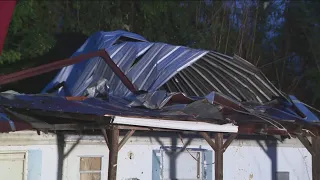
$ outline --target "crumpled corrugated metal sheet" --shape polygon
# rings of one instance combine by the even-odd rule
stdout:
[[[68,100],[64,97],[48,95],[28,95],[18,94],[0,93],[0,107],[2,107],[21,114],[29,116],[42,117],[40,120],[44,122],[53,117],[55,124],[64,123],[59,121],[60,118],[65,119],[70,119],[74,121],[81,120],[76,123],[82,123],[86,121],[93,121],[91,122],[101,121],[104,116],[117,116],[147,118],[164,119],[203,121],[221,124],[230,123],[242,123],[253,122],[264,123],[269,126],[276,121],[281,122],[295,122],[300,123],[313,122],[315,121],[308,121],[296,114],[270,106],[257,106],[253,107],[249,105],[244,105],[238,104],[241,108],[236,109],[227,105],[221,101],[217,105],[217,97],[222,95],[213,92],[205,97],[195,99],[188,97],[181,93],[167,93],[163,91],[159,91],[138,96],[133,96],[129,99],[109,95],[108,99],[89,98],[81,101]],[[4,119],[0,115],[0,119],[5,120],[9,122],[14,121],[8,118]]]
[[[0,93],[0,107],[8,108],[21,113],[37,113],[44,116],[59,117],[77,119],[77,117],[72,115],[77,114],[81,116],[80,118],[94,121],[105,116],[116,116],[145,117],[149,118],[150,117],[160,119],[191,120],[207,120],[212,122],[215,120],[224,121],[221,116],[219,110],[210,112],[210,117],[207,116],[208,112],[207,110],[195,108],[184,111],[185,107],[191,106],[190,103],[197,101],[184,97],[187,104],[183,107],[181,103],[172,103],[173,107],[172,109],[170,105],[161,109],[153,109],[147,108],[151,102],[147,99],[140,98],[129,100],[113,96],[109,96],[108,100],[104,100],[96,98],[89,98],[82,101],[74,101],[68,100],[64,97],[45,95],[31,95]],[[168,99],[161,102],[167,101],[166,105],[170,104],[169,101],[175,98],[181,98],[179,93],[172,94],[162,95],[162,99]],[[207,109],[215,109],[216,106],[208,102],[207,105]],[[176,109],[175,104],[180,105],[180,107]],[[92,115],[89,119],[85,115]],[[46,121],[45,118],[40,121]],[[136,103],[132,103],[135,99]]]
[[[251,103],[251,106],[246,106],[246,111],[251,113],[255,112],[254,108],[264,105],[268,106],[268,103],[277,100],[284,100],[286,105],[282,109],[270,107],[266,108],[265,112],[272,118],[279,119],[298,119],[305,118],[295,112],[291,107],[295,105],[290,99],[280,91],[263,75],[259,69],[242,58],[237,56],[231,57],[217,52],[187,48],[182,46],[176,46],[163,43],[159,43],[149,42],[141,36],[133,33],[122,31],[115,31],[111,32],[98,32],[91,36],[84,44],[73,56],[103,49],[107,51],[111,58],[131,81],[137,89],[146,91],[146,93],[139,95],[132,94],[119,79],[101,58],[93,58],[87,61],[63,68],[54,79],[43,91],[44,93],[59,83],[64,82],[65,85],[58,90],[57,94],[64,96],[78,96],[85,95],[92,97],[108,98],[108,96],[117,97],[116,99],[122,99],[129,100],[130,107],[141,106],[151,109],[162,109],[168,100],[179,95],[191,100],[207,96],[215,92],[227,97],[235,103]],[[310,121],[319,121],[314,114],[310,119]],[[167,92],[172,92],[169,96]]]
[[[144,38],[136,34],[123,31],[114,31],[112,32],[99,32],[92,35],[78,51],[73,56],[101,49],[105,49],[112,59],[131,81],[138,90],[143,90],[149,92],[164,89],[170,92],[182,92],[189,96],[204,96],[213,91],[222,93],[240,102],[256,102],[262,104],[278,97],[284,97],[280,91],[274,87],[256,67],[238,56],[232,57],[211,51],[193,49],[181,46],[176,46],[163,43],[159,43],[149,42]],[[63,68],[53,81],[45,88],[43,92],[53,87],[54,85],[65,81],[65,86],[59,90],[58,95],[77,96],[83,95],[93,84],[102,79],[107,83],[111,95],[122,97],[130,96],[131,93],[101,58],[97,57],[84,62]]]
[[[138,90],[145,90],[143,94],[132,94],[123,84],[103,60],[98,57],[62,69],[55,78],[43,91],[43,93],[52,88],[57,84],[64,82],[65,86],[61,87],[56,94],[48,95],[41,94],[35,95],[24,95],[12,93],[0,93],[0,107],[22,111],[18,113],[30,113],[37,116],[56,117],[73,119],[92,120],[106,115],[115,116],[150,117],[161,119],[192,120],[202,120],[217,123],[243,122],[256,121],[271,124],[270,121],[319,122],[318,118],[306,108],[291,101],[292,97],[287,97],[274,87],[262,73],[253,65],[237,56],[231,57],[215,52],[165,44],[149,42],[139,35],[123,31],[115,31],[113,32],[98,32],[91,36],[85,43],[73,56],[103,49],[107,51],[111,58],[130,80]],[[81,96],[84,95],[90,97],[83,101],[71,101],[62,96]],[[89,117],[84,115],[94,115]]]
[[[136,34],[123,31],[116,31],[112,32],[99,32],[90,37],[85,43],[73,56],[101,49],[105,49],[113,60],[139,90],[152,91],[159,89],[160,87],[180,70],[189,65],[207,53],[209,51],[192,49],[186,47],[169,45],[168,44],[147,42],[144,38]],[[52,82],[45,88],[43,92],[51,88],[57,83],[65,81],[67,90],[60,90],[57,94],[72,96],[81,96],[91,84],[103,78],[107,79],[111,94],[117,96],[125,96],[130,95],[130,91],[123,85],[101,58],[97,57],[85,62],[76,64],[62,69]],[[125,38],[126,41],[116,42]],[[65,92],[69,92],[71,94],[65,94]],[[138,62],[135,61],[140,58]]]
[[[282,93],[276,88],[268,80],[259,69],[245,60],[237,56],[231,57],[215,52],[209,52],[204,56],[190,66],[182,70],[169,81],[166,85],[170,91],[182,91],[189,95],[202,96],[206,95],[213,91],[222,93],[240,102],[257,102],[262,104],[278,97],[283,97]]]
[[[20,121],[11,119],[4,111],[2,107],[0,107],[0,132],[7,132],[16,131],[32,129],[33,128],[32,125],[24,121]]]

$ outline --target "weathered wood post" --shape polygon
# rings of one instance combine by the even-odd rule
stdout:
[[[216,146],[215,153],[215,180],[223,180],[223,133],[216,133],[215,136],[215,142]]]
[[[223,133],[218,132],[218,133],[215,134],[215,141],[213,142],[209,135],[205,132],[200,132],[200,135],[202,135],[204,139],[205,139],[215,152],[215,180],[223,180],[223,154],[228,147],[237,136],[237,134],[231,134],[225,142],[223,142]]]
[[[108,180],[116,180],[117,172],[117,164],[118,154],[119,130],[117,126],[113,126],[111,130],[110,129],[109,140],[110,145],[109,148],[109,159],[108,176]]]
[[[318,136],[314,137],[312,137],[312,148],[313,152],[312,159],[312,174],[313,180],[320,180],[320,137]]]
[[[311,139],[311,143],[305,135],[297,135],[297,136],[300,141],[309,152],[312,156],[312,179],[315,180],[320,180],[320,136],[313,136]]]

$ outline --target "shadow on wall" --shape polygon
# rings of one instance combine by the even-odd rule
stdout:
[[[168,178],[173,180],[178,178],[178,172],[177,172],[179,168],[177,164],[178,158],[181,158],[181,155],[185,152],[187,148],[195,138],[199,138],[199,134],[183,134],[183,146],[177,146],[182,143],[179,137],[179,133],[165,132],[166,133],[160,132],[154,132],[150,133],[142,132],[136,132],[134,136],[143,137],[148,137],[152,142],[151,138],[155,140],[161,147],[162,152],[166,154],[168,165],[169,170],[167,176]],[[57,149],[58,153],[57,176],[57,180],[63,180],[63,169],[64,161],[80,142],[82,138],[81,134],[67,152],[65,148],[66,144],[65,140],[68,134],[66,134],[63,132],[57,132]],[[212,154],[212,150],[205,152],[206,160],[211,163],[213,157]],[[161,140],[162,137],[169,138],[169,145]],[[209,177],[209,179],[212,179],[212,170],[207,170],[210,175],[202,174]],[[158,171],[155,173],[158,177],[154,179],[160,179],[160,172]],[[138,178],[131,178],[125,180],[138,180]],[[125,132],[120,132],[120,135],[125,135]],[[96,135],[95,133],[91,135]]]
[[[57,142],[58,156],[57,173],[57,180],[63,180],[63,168],[64,160],[73,150],[79,143],[82,138],[80,135],[79,138],[77,140],[65,154],[64,152],[66,143],[65,142],[65,134],[61,132],[57,132]]]
[[[154,138],[161,147],[163,151],[169,159],[168,158],[169,164],[169,178],[173,180],[178,178],[177,175],[177,159],[187,148],[190,145],[194,138],[197,138],[198,136],[194,134],[185,134],[183,139],[186,139],[186,141],[183,141],[183,147],[178,147],[179,141],[180,141],[178,133],[173,133],[169,132],[165,133],[142,133],[136,132],[135,136]],[[277,180],[277,147],[278,139],[270,137],[266,139],[257,139],[256,141],[261,148],[266,154],[269,158],[271,162],[271,174],[272,180]],[[65,158],[69,155],[80,142],[83,136],[79,136],[75,143],[71,147],[66,153],[64,153],[66,144],[65,139],[66,135],[62,132],[57,132],[57,145],[58,153],[57,176],[57,180],[63,180],[63,166]],[[159,137],[165,137],[170,138],[170,144],[168,149],[165,143]],[[130,178],[133,180],[138,180],[135,178]],[[159,176],[155,179],[159,179],[161,177]],[[247,139],[242,137],[241,139]],[[213,157],[209,157],[210,160]],[[159,174],[160,172],[155,173]],[[265,142],[265,144],[262,143]]]
[[[150,132],[146,133],[140,132],[136,132],[135,136],[149,138],[151,143],[156,142],[160,145],[160,149],[153,149],[152,158],[152,180],[169,179],[175,180],[178,179],[198,179],[202,177],[204,179],[212,179],[213,167],[213,150],[210,148],[209,150],[201,148],[201,146],[192,148],[188,147],[195,139],[199,139],[199,134],[192,132],[185,133],[179,134],[183,136],[181,140],[178,132]],[[165,138],[169,142],[164,142],[161,138]]]
[[[166,154],[169,158],[169,166],[170,172],[169,176],[171,180],[177,179],[177,159],[179,155],[183,152],[184,152],[187,147],[191,143],[193,138],[189,137],[187,141],[184,144],[182,148],[178,148],[178,134],[175,135],[177,136],[171,136],[171,145],[170,149],[166,148],[163,149]],[[165,147],[165,144],[158,138],[160,137],[155,137],[156,141],[162,146],[160,147]]]
[[[266,139],[268,140],[264,140],[265,143],[265,147],[261,142],[262,141],[257,140],[258,145],[261,147],[261,148],[266,154],[269,158],[271,162],[271,174],[272,180],[277,180],[277,140],[275,139]]]

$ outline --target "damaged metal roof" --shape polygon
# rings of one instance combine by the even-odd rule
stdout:
[[[283,97],[280,91],[275,88],[255,66],[237,56],[232,57],[211,51],[192,49],[187,47],[170,45],[169,44],[149,42],[142,37],[132,33],[121,31],[116,31],[112,32],[99,32],[90,37],[85,43],[73,56],[103,49],[107,51],[111,58],[124,73],[138,90],[143,90],[149,92],[164,89],[170,92],[182,92],[190,96],[198,96],[202,97],[213,91],[221,93],[241,102],[252,102],[263,103],[272,100],[277,97]],[[51,88],[56,84],[64,82],[65,86],[59,90],[58,95],[75,96],[82,96],[88,88],[100,80],[105,80],[111,95],[124,97],[132,94],[124,85],[104,61],[101,57],[96,57],[84,62],[63,68],[51,83],[50,82],[43,92]]]
[[[2,112],[0,120],[4,121],[12,119],[27,119],[32,123],[41,121],[49,124],[62,123],[83,123],[89,121],[97,122],[106,117],[116,116],[197,121],[202,121],[219,124],[231,123],[236,124],[246,124],[256,122],[283,128],[281,123],[288,122],[301,124],[319,122],[319,119],[293,96],[287,96],[274,87],[262,73],[253,65],[238,56],[232,57],[211,51],[201,50],[161,43],[149,42],[144,38],[136,34],[123,31],[116,31],[112,32],[98,32],[91,36],[84,44],[72,57],[104,49],[110,56],[113,67],[101,57],[92,57],[85,61],[62,68],[55,78],[45,87],[41,94],[35,95],[29,95],[10,93],[0,93],[0,105]],[[120,76],[121,72],[129,82],[138,92],[132,91]],[[8,81],[18,75],[12,75],[1,79]],[[70,97],[87,96],[83,99],[70,99]],[[121,70],[115,75],[115,68]]]
[[[167,93],[163,91],[156,91],[158,92],[144,94],[137,96],[133,96],[129,99],[110,96],[106,99],[94,98],[85,98],[81,99],[69,97],[70,98],[42,94],[36,95],[32,95],[5,93],[0,93],[0,102],[2,109],[0,120],[9,122],[12,130],[12,119],[28,122],[34,126],[44,123],[39,127],[45,127],[46,124],[57,124],[99,122],[112,123],[110,117],[117,116],[125,117],[146,118],[167,120],[194,121],[200,121],[215,124],[236,124],[259,123],[266,124],[273,127],[273,123],[278,123],[277,128],[283,129],[279,123],[286,122],[294,122],[300,124],[308,123],[296,113],[290,113],[284,109],[282,110],[272,106],[254,107],[237,103],[218,93],[213,92],[201,99],[194,99],[187,97],[180,93]],[[155,102],[161,102],[159,105]]]

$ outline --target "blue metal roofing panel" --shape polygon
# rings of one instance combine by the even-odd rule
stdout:
[[[114,31],[112,32],[99,32],[92,35],[86,42],[73,56],[102,49],[106,50],[111,58],[132,82],[138,90],[151,91],[155,91],[162,87],[166,86],[172,92],[183,92],[189,95],[198,96],[204,96],[213,91],[225,94],[239,101],[254,101],[262,103],[272,100],[273,97],[279,97],[284,95],[272,85],[261,73],[255,66],[236,56],[232,57],[215,52],[210,52],[205,50],[193,49],[187,47],[170,45],[163,43],[153,43],[136,34],[123,31]],[[101,58],[97,57],[84,62],[63,68],[53,81],[49,83],[43,92],[53,87],[56,83],[65,82],[66,86],[59,89],[58,95],[81,96],[86,90],[86,89],[101,79],[106,79],[109,89],[109,93],[113,95],[123,97],[128,96],[132,93],[125,87]]]
[[[163,43],[156,43],[148,42],[142,37],[136,34],[123,31],[115,31],[111,32],[99,32],[92,35],[77,52],[72,55],[74,56],[92,51],[102,49],[106,49],[111,58],[128,77],[139,90],[154,91],[161,87],[166,81],[177,73],[182,69],[190,65],[208,52],[209,51],[191,49],[186,47],[182,47],[170,45]],[[42,92],[45,92],[56,84],[65,81],[66,87],[68,89],[69,95],[76,96],[82,95],[87,88],[93,83],[102,78],[105,78],[109,80],[110,93],[117,96],[126,96],[130,94],[130,92],[119,80],[101,58],[97,57],[84,62],[63,68],[54,79]],[[128,41],[119,44],[113,45],[116,41],[124,37],[139,41],[137,42]],[[133,65],[136,59],[141,56],[142,57],[137,63]],[[65,93],[61,89],[57,94],[62,95]]]
[[[236,110],[231,108],[234,112],[231,120],[229,119],[228,112],[226,115],[218,109],[220,105],[224,108],[229,109],[231,107],[227,105],[221,104],[216,104],[215,98],[218,94],[212,93],[205,98],[195,99],[187,97],[180,93],[165,93],[163,90],[151,93],[144,94],[137,96],[132,96],[128,99],[114,96],[109,96],[108,100],[106,100],[95,98],[91,98],[81,101],[72,101],[68,100],[64,97],[43,95],[25,95],[0,93],[0,107],[7,108],[28,113],[36,112],[46,116],[50,112],[49,116],[56,117],[64,116],[69,113],[66,117],[74,119],[75,115],[94,115],[90,118],[98,119],[107,115],[112,116],[127,116],[132,117],[183,120],[204,120],[208,122],[215,122],[226,123],[231,121],[236,122],[245,122],[243,118],[269,124],[270,119],[281,122],[281,121],[304,122],[304,119],[281,110],[266,106],[254,109],[249,105],[242,105],[245,110]],[[172,104],[168,103],[175,98],[179,100]],[[5,114],[0,119],[8,121]],[[259,110],[262,108],[264,111]]]
[[[236,102],[240,104],[244,102],[252,103],[258,106],[277,98],[281,98],[286,99],[286,96],[269,82],[267,78],[253,65],[237,56],[231,57],[220,53],[161,43],[150,42],[141,36],[133,33],[122,31],[114,31],[110,32],[98,32],[92,35],[84,44],[73,56],[103,49],[107,51],[111,58],[125,74],[138,90],[143,90],[147,91],[143,98],[159,98],[157,102],[147,101],[141,104],[150,109],[164,108],[162,105],[165,101],[159,90],[162,86],[171,92],[182,92],[187,94],[204,98],[207,94],[216,92],[224,95]],[[85,94],[90,87],[94,86],[102,79],[108,87],[108,93],[116,102],[120,99],[140,98],[142,96],[136,96],[131,93],[100,57],[96,57],[84,62],[63,68],[58,74],[47,86],[41,93],[44,93],[58,83],[65,82],[66,86],[62,87],[58,90],[57,95],[64,96],[81,96]],[[319,120],[315,115],[304,106],[298,103],[294,104],[308,117],[304,119],[295,113],[290,104],[283,104],[284,108],[264,107],[267,109],[265,114],[274,119],[281,120],[304,120],[308,122],[318,122]],[[135,101],[130,101],[131,105],[138,103]],[[175,107],[183,107],[176,104]],[[126,112],[131,109],[126,108]]]
[[[319,118],[313,113],[302,103],[295,97],[295,96],[291,95],[289,96],[291,100],[292,100],[294,104],[306,117],[304,120],[310,122],[319,122]]]

